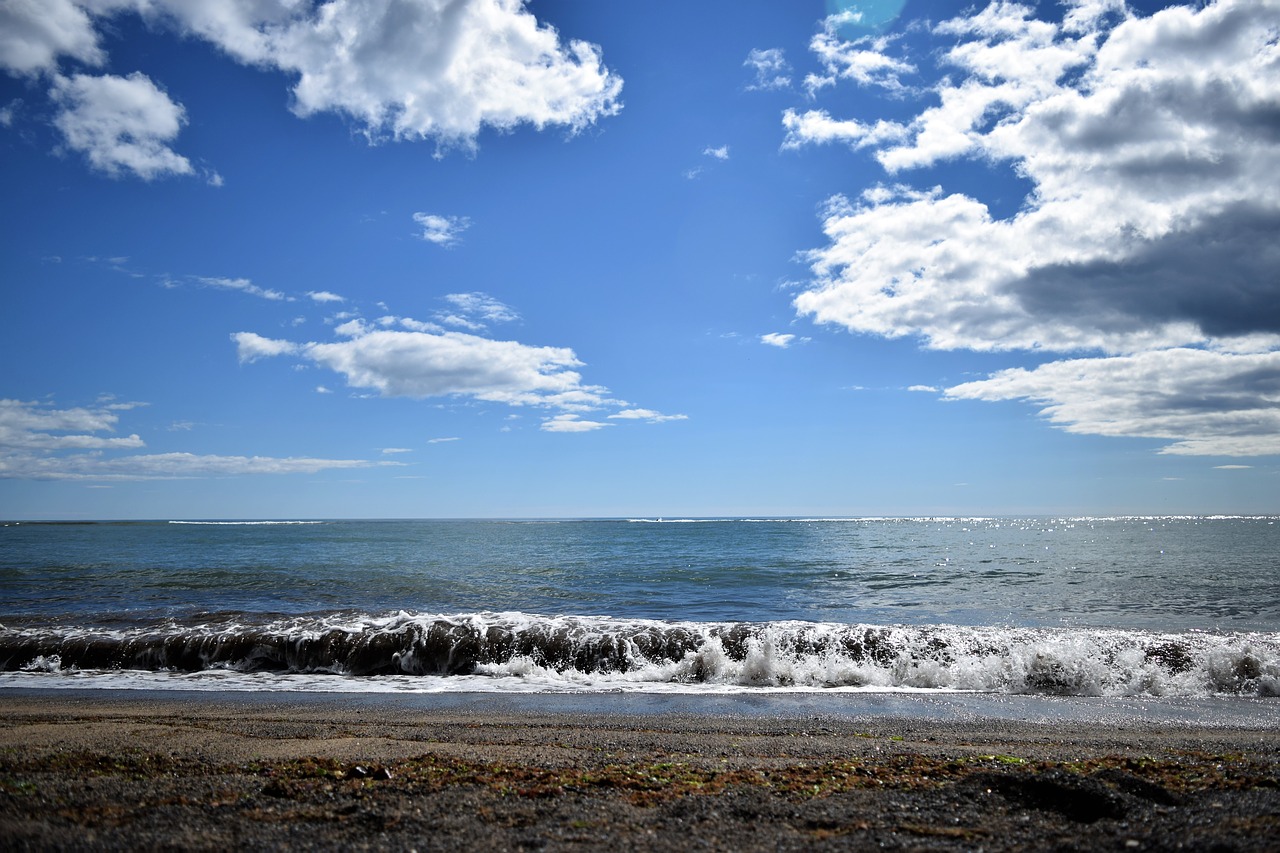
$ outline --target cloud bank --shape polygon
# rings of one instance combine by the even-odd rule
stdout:
[[[171,479],[259,474],[317,473],[324,470],[362,468],[394,463],[300,457],[228,456],[174,452],[154,454],[110,453],[145,448],[145,442],[136,434],[121,437],[112,435],[119,420],[118,412],[132,405],[102,404],[95,407],[58,408],[27,401],[0,399],[0,479],[121,481],[126,480]]]
[[[847,81],[922,104],[909,120],[873,116],[837,118],[820,109],[784,113],[784,149],[839,143],[868,152],[892,180],[867,189],[857,198],[833,197],[821,217],[828,244],[805,254],[815,277],[794,302],[799,314],[858,333],[894,338],[914,335],[929,348],[1070,353],[1082,356],[947,389],[952,399],[1020,399],[1044,404],[1048,420],[1073,432],[1171,439],[1167,453],[1250,455],[1275,453],[1276,398],[1268,389],[1280,343],[1280,55],[1275,42],[1280,0],[1219,0],[1199,8],[1174,6],[1144,18],[1116,2],[1078,0],[1059,23],[1037,19],[1029,6],[1002,2],[934,26],[929,34],[942,48],[936,84],[906,86],[903,77],[920,71],[887,37],[867,36],[844,42],[830,25],[811,45],[827,73],[811,90]],[[939,186],[912,187],[909,172],[966,158],[1009,169],[1032,186],[1020,211],[1002,219],[980,199]],[[1097,401],[1105,399],[1114,415],[1098,417]],[[1213,393],[1206,376],[1224,384]]]

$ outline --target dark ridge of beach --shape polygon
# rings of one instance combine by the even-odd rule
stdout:
[[[629,712],[630,697],[547,703],[471,699],[426,703],[392,695],[373,700],[336,695],[0,690],[0,843],[6,850],[269,849],[346,850],[766,850],[879,849],[908,850],[1275,850],[1280,848],[1280,728],[1270,725],[1223,727],[1136,719],[1028,721],[987,717],[952,720],[898,714],[738,713]]]

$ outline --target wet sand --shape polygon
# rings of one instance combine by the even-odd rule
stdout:
[[[1113,849],[1277,850],[1280,837],[1280,727],[1222,728],[1135,720],[1030,722],[992,718],[957,721],[906,716],[728,713],[627,713],[628,701],[552,703],[555,713],[538,712],[536,702],[421,703],[314,696],[39,690],[0,691],[0,845],[9,850],[205,849],[552,850],[792,850],[881,848],[919,850]]]

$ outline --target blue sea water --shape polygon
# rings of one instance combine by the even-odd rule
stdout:
[[[0,686],[407,692],[558,692],[743,693],[873,692],[1271,700],[1280,695],[1280,519],[1261,517],[1117,518],[711,519],[11,523],[0,526]]]

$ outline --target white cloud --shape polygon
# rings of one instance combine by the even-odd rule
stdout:
[[[934,348],[1097,350],[1116,352],[1204,342],[1206,336],[1280,331],[1280,318],[1272,308],[1280,295],[1280,252],[1268,238],[1280,223],[1280,139],[1265,129],[1280,92],[1271,43],[1277,0],[1254,4],[1225,0],[1198,12],[1178,6],[1148,18],[1129,18],[1112,30],[1074,39],[1047,22],[1028,20],[1022,7],[993,6],[973,19],[946,23],[938,29],[965,37],[948,55],[969,77],[940,84],[943,106],[924,109],[899,143],[877,136],[878,156],[889,169],[907,168],[966,153],[1009,163],[1035,185],[1024,209],[1008,219],[995,219],[983,201],[938,189],[876,188],[855,204],[836,197],[823,217],[830,244],[809,254],[817,281],[795,301],[801,313],[857,331],[891,336],[920,335]],[[1217,295],[1204,286],[1207,265],[1222,284]],[[956,111],[946,106],[952,93],[973,105]],[[990,109],[999,104],[1003,117],[993,123]]]
[[[320,303],[327,303],[344,302],[345,298],[339,295],[326,291],[310,291],[306,294],[314,301]]]
[[[573,433],[588,432],[607,427],[613,425],[602,422],[583,420],[576,414],[561,414],[543,421],[540,427],[542,431],[562,433]]]
[[[435,318],[441,323],[475,331],[482,330],[492,323],[504,323],[520,320],[520,315],[514,309],[485,293],[479,292],[449,294],[443,297],[453,310],[446,312],[437,312]]]
[[[203,277],[196,276],[195,280],[206,286],[222,289],[237,291],[273,301],[282,301],[287,299],[286,295],[279,291],[261,288],[245,278]]]
[[[68,0],[3,0],[0,4],[0,66],[11,73],[25,75],[51,71],[56,67],[59,57],[66,56],[91,66],[100,65],[104,59],[92,21],[81,6]]]
[[[872,124],[865,124],[854,119],[836,120],[826,110],[811,110],[801,113],[789,108],[783,113],[783,125],[787,132],[782,145],[783,150],[795,150],[810,144],[844,143],[855,149],[877,146],[901,140],[908,135],[908,130],[900,123],[880,120]]]
[[[785,89],[791,86],[790,74],[792,69],[782,49],[752,49],[743,64],[754,71],[755,77],[753,83],[746,86],[749,91],[761,91]]]
[[[231,336],[237,347],[238,358],[241,363],[250,363],[262,358],[295,353],[298,349],[297,345],[284,341],[271,339],[249,332],[238,332]]]
[[[937,393],[938,389],[936,387],[927,385],[912,385],[907,387],[907,391],[912,392]]]
[[[408,331],[392,327],[404,325],[397,317],[383,317],[374,326],[357,318],[334,329],[340,339],[328,342],[296,342],[268,338],[248,331],[232,334],[241,364],[272,356],[291,356],[341,374],[350,388],[374,392],[381,397],[432,398],[463,398],[518,407],[531,406],[554,411],[542,428],[547,431],[583,432],[612,424],[583,419],[582,413],[618,408],[609,418],[657,423],[685,419],[685,415],[666,415],[650,409],[626,408],[627,404],[612,397],[607,388],[585,383],[578,369],[583,365],[570,348],[533,346],[513,341],[495,340],[460,331]],[[510,308],[482,294],[457,294],[481,316],[509,320],[517,315]]]
[[[369,325],[361,318],[356,317],[334,327],[334,333],[347,337],[352,337],[362,335],[368,333],[371,329]]]
[[[784,113],[785,148],[836,141],[870,151],[890,176],[964,157],[1012,170],[1032,186],[1021,210],[1000,218],[980,199],[939,187],[873,186],[855,200],[831,198],[822,217],[828,244],[807,254],[815,279],[794,299],[798,313],[857,332],[889,337],[918,336],[931,348],[989,351],[1093,352],[1136,358],[1146,353],[1199,351],[1219,364],[1280,348],[1280,136],[1273,131],[1280,100],[1280,54],[1274,49],[1280,0],[1219,0],[1199,8],[1172,7],[1145,18],[1114,2],[1073,3],[1061,24],[1035,18],[1027,7],[1003,2],[933,27],[951,73],[931,87],[894,89],[896,99],[919,96],[921,109],[903,121],[898,101],[891,116],[836,119],[823,110]],[[1263,453],[1270,443],[1236,432],[1235,415],[1253,408],[1211,397],[1225,407],[1218,434],[1206,416],[1171,420],[1155,409],[1112,423],[1075,414],[1069,370],[1038,367],[1034,393],[1016,394],[1006,382],[967,384],[1049,402],[1053,419],[1076,430],[1174,439],[1165,452]],[[842,73],[840,78],[882,88],[885,82]],[[896,44],[881,40],[862,48],[887,54]],[[1144,405],[1164,404],[1121,382]],[[828,63],[830,46],[815,38],[815,52]],[[1099,362],[1116,369],[1124,358]]]
[[[113,451],[126,451],[146,446],[137,434],[124,437],[111,436],[120,418],[115,412],[134,407],[128,403],[96,408],[78,407],[59,409],[32,402],[0,399],[0,479],[79,480],[127,480],[274,473],[314,473],[324,469],[366,467],[376,464],[361,460],[339,460],[298,457],[285,458],[203,455],[179,452],[157,454],[107,455]]]
[[[116,395],[110,394],[100,394],[96,402],[109,411],[128,411],[133,409],[146,407],[150,404],[137,401],[117,401]]]
[[[1222,465],[1214,466],[1215,470],[1250,470],[1254,466],[1235,464],[1229,464],[1227,465]]]
[[[85,155],[93,168],[112,176],[130,172],[146,180],[173,175],[187,175],[195,173],[191,163],[168,147],[185,122],[185,110],[144,75],[136,72],[128,76],[76,74],[70,77],[56,77],[50,95],[60,108],[53,122],[63,135],[68,147]]]
[[[629,408],[607,416],[611,419],[632,420],[642,420],[648,423],[661,423],[688,419],[687,415],[680,414],[672,415],[666,415],[650,409],[636,408]]]
[[[418,398],[459,396],[517,406],[528,405],[587,411],[609,402],[606,388],[584,384],[576,368],[582,364],[568,348],[528,346],[514,341],[497,341],[460,332],[414,332],[372,328],[356,322],[334,330],[348,338],[330,343],[298,343],[269,339],[247,331],[233,335],[241,363],[272,355],[295,355],[344,375],[349,386],[378,392],[381,396]]]
[[[194,172],[188,161],[168,148],[183,122],[183,110],[144,75],[57,77],[61,58],[96,67],[105,61],[98,34],[116,16],[133,13],[182,37],[205,39],[241,63],[282,72],[292,80],[293,111],[301,117],[331,111],[351,118],[372,142],[386,138],[436,141],[439,150],[456,146],[472,149],[484,127],[506,132],[526,123],[538,129],[559,125],[575,133],[620,110],[621,79],[604,67],[599,48],[581,40],[562,41],[556,29],[538,21],[521,0],[333,0],[320,4],[275,0],[202,0],[5,0],[0,6],[0,67],[18,75],[50,74],[57,80],[53,95],[62,107],[56,122],[70,147],[87,154],[93,167],[114,175],[129,171],[145,179]],[[209,183],[221,186],[221,176],[210,170]]]
[[[433,444],[454,442],[460,440],[459,437],[440,437],[427,440],[427,444]]]
[[[416,320],[412,318],[387,315],[379,318],[377,322],[384,327],[399,325],[401,327],[410,331],[434,333],[443,331],[443,327],[435,323]]]
[[[768,333],[760,336],[761,343],[780,348],[788,348],[797,336],[793,334],[777,333]]]
[[[400,454],[413,452],[411,448],[401,448],[392,447],[388,448],[384,448],[380,451],[384,454]]]
[[[1234,354],[1179,348],[1106,358],[1081,358],[1048,363],[1029,370],[1020,368],[1002,371],[986,379],[946,388],[946,397],[955,400],[1026,400],[1043,406],[1040,414],[1068,432],[1097,435],[1142,437],[1171,440],[1160,452],[1167,454],[1243,456],[1280,454],[1280,353]]]
[[[461,233],[470,227],[470,221],[468,217],[446,216],[418,212],[413,214],[413,218],[422,228],[421,239],[441,246],[448,247],[457,243],[460,238]]]
[[[822,31],[811,39],[810,49],[823,65],[825,74],[805,76],[805,87],[811,95],[822,89],[835,84],[839,80],[851,80],[860,85],[880,87],[895,92],[905,89],[899,77],[915,73],[917,68],[908,61],[888,55],[887,51],[894,40],[893,36],[867,35],[850,40],[843,37],[840,32],[848,21],[845,15],[835,15],[825,19]]]
[[[703,149],[702,155],[722,162],[730,159],[730,150],[728,144],[716,147],[708,146]],[[697,166],[684,171],[683,176],[688,180],[694,180],[700,177],[705,170],[703,166]]]
[[[94,408],[53,409],[36,403],[0,398],[0,459],[14,452],[33,451],[51,451],[67,449],[126,449],[144,447],[144,442],[135,434],[125,437],[102,436],[97,433],[113,432],[120,416],[114,413],[123,409],[118,406],[105,405]]]
[[[324,470],[366,468],[397,463],[300,457],[226,456],[175,452],[160,454],[126,456],[106,459],[95,456],[77,456],[31,460],[28,467],[0,472],[0,476],[28,479],[84,479],[107,480],[175,479],[272,474],[313,474]]]
[[[470,146],[484,126],[506,131],[525,123],[535,126],[562,125],[576,131],[618,111],[621,80],[602,66],[599,48],[580,40],[562,44],[557,32],[528,13],[521,0],[479,0],[445,3],[434,0],[335,0],[310,13],[295,15],[284,25],[261,29],[267,36],[265,50],[270,64],[297,76],[294,111],[301,115],[334,110],[356,118],[371,136],[390,135],[398,139],[427,138]]]

